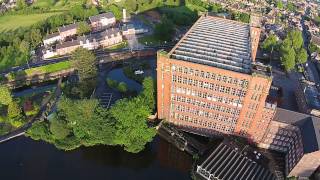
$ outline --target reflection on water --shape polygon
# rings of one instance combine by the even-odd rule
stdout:
[[[190,156],[178,150],[164,140],[158,137],[151,143],[146,148],[143,152],[137,154],[133,154],[123,151],[121,147],[103,146],[98,146],[87,148],[81,148],[74,151],[65,152],[58,150],[52,145],[39,141],[34,141],[24,137],[16,139],[2,144],[0,144],[0,179],[7,180],[62,180],[66,179],[71,180],[102,180],[124,180],[128,179],[141,180],[180,180],[190,179],[190,175],[189,171],[191,167],[192,159]]]
[[[135,81],[130,79],[125,76],[122,68],[117,68],[112,70],[108,73],[107,77],[111,79],[115,80],[119,82],[124,82],[128,85],[127,86],[130,90],[134,90],[138,92],[140,92],[142,88],[142,86],[138,83]]]

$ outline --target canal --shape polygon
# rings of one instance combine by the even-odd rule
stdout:
[[[76,150],[65,152],[57,149],[52,145],[39,141],[34,141],[25,137],[21,137],[0,145],[0,180],[62,180],[66,179],[71,180],[128,180],[190,180],[190,172],[192,161],[192,157],[185,153],[180,151],[159,137],[156,137],[153,142],[149,143],[145,150],[137,154],[126,153],[120,146],[105,146],[83,147]]]

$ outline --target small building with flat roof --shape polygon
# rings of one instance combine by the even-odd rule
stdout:
[[[295,94],[299,110],[299,111],[304,113],[309,114],[320,117],[320,93],[318,88],[314,82],[312,82],[305,80],[301,80],[299,83],[299,85],[295,91]]]

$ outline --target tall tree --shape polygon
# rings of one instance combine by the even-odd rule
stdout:
[[[78,28],[77,29],[77,33],[78,35],[82,35],[87,33],[91,31],[91,27],[87,24],[89,23],[84,22],[80,22]]]
[[[297,51],[296,56],[296,61],[299,65],[300,64],[306,63],[308,56],[307,51],[303,48],[301,48],[301,49]]]
[[[269,52],[273,49],[274,50],[275,50],[278,44],[278,39],[276,35],[272,34],[270,35],[266,38],[262,44],[262,49]]]
[[[12,101],[11,91],[10,91],[8,87],[4,85],[0,85],[0,106],[1,104],[4,105],[9,105]]]
[[[289,72],[294,69],[295,65],[295,51],[292,49],[288,49],[287,51],[283,51],[282,53],[281,62],[287,72]]]
[[[154,136],[155,136],[156,132],[154,128],[149,128],[147,124],[147,119],[151,112],[149,107],[145,103],[141,97],[137,97],[130,100],[128,99],[124,99],[117,101],[115,105],[114,104],[110,110],[111,115],[116,121],[116,136],[115,143],[124,146],[126,151],[135,153],[139,152],[144,149],[146,143],[151,141]]]
[[[156,97],[155,86],[154,87],[155,83],[153,79],[151,78],[153,77],[148,77],[143,80],[143,86],[142,97],[146,102],[146,103],[152,111],[153,110],[155,109],[155,101]]]
[[[88,50],[83,48],[77,48],[72,54],[70,59],[72,63],[72,66],[77,70],[80,80],[80,82],[94,77],[97,75],[96,58],[94,54]]]

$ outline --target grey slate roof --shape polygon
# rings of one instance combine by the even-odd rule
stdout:
[[[59,32],[54,32],[56,33],[49,34],[43,39],[46,40],[54,37],[59,36]]]
[[[250,25],[239,22],[211,16],[202,16],[192,27],[179,43],[175,49],[170,52],[171,58],[201,64],[203,64],[233,71],[244,73],[250,73],[252,60],[251,53]]]
[[[233,148],[223,142],[211,153],[209,157],[199,165],[197,167],[197,173],[205,179],[209,180],[213,179],[220,180],[240,180],[244,179],[257,180],[276,180],[276,176],[267,169],[258,163],[246,156],[240,153],[238,149]]]
[[[77,29],[78,25],[78,23],[73,23],[75,24],[71,24],[64,26],[58,28],[58,29],[60,33],[66,31],[73,29]]]
[[[297,126],[300,129],[302,137],[304,152],[308,153],[320,150],[320,118],[306,114],[301,113],[288,110],[280,108],[276,108],[276,112],[273,120],[276,121],[285,123]]]
[[[110,19],[115,17],[113,13],[111,12],[106,12],[108,13],[104,13],[89,17],[89,21],[92,22],[90,23],[100,21],[101,18],[105,18]]]
[[[80,45],[80,41],[78,38],[77,40],[62,42],[64,43],[60,43],[56,45],[56,49],[60,49],[73,46]]]

